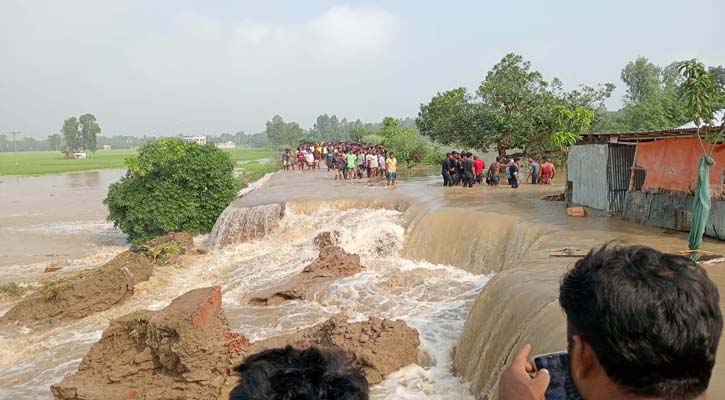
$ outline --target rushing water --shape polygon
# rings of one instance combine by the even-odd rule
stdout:
[[[426,355],[426,366],[412,365],[394,374],[374,389],[374,398],[386,399],[429,398],[471,398],[466,385],[452,374],[452,350],[473,301],[488,278],[482,275],[474,275],[450,266],[408,260],[400,257],[405,238],[403,212],[384,209],[322,207],[313,211],[296,209],[291,204],[279,225],[267,237],[249,242],[233,244],[196,258],[192,265],[176,269],[158,270],[150,280],[139,285],[133,299],[124,305],[48,331],[21,330],[20,337],[7,330],[0,337],[0,398],[50,398],[48,387],[76,369],[82,356],[99,337],[109,320],[135,309],[159,309],[184,292],[200,286],[222,285],[224,309],[234,329],[253,339],[259,339],[313,325],[339,313],[345,313],[352,321],[374,316],[404,320],[420,331],[421,346]],[[299,272],[317,256],[312,239],[323,230],[338,232],[340,245],[349,252],[360,254],[365,270],[360,273],[333,283],[317,295],[319,302],[296,301],[273,307],[252,307],[241,302],[244,294],[270,285]]]
[[[371,390],[375,399],[474,399],[469,391],[492,393],[499,371],[521,339],[538,343],[540,349],[562,346],[561,316],[555,301],[558,276],[571,260],[548,258],[549,250],[564,247],[588,248],[614,238],[638,241],[672,252],[684,247],[684,235],[664,235],[659,231],[623,223],[617,219],[594,216],[584,219],[567,218],[560,203],[542,202],[538,198],[552,189],[523,187],[518,191],[484,188],[443,188],[429,179],[401,182],[397,190],[369,187],[363,182],[336,182],[322,172],[281,174],[236,201],[226,210],[209,238],[196,238],[196,243],[209,242],[210,254],[196,256],[184,267],[158,268],[149,281],[139,284],[133,297],[122,305],[81,320],[39,331],[21,327],[0,327],[0,398],[49,399],[49,386],[76,370],[81,359],[112,319],[139,309],[161,309],[177,296],[200,286],[221,285],[223,292],[223,306],[233,329],[254,340],[295,331],[341,313],[356,321],[371,316],[403,320],[420,331],[422,363],[404,367]],[[10,193],[11,204],[0,217],[0,234],[37,239],[39,247],[74,247],[89,237],[94,245],[68,255],[68,269],[100,265],[121,249],[118,241],[124,237],[102,221],[103,179],[73,179],[91,185],[77,194],[68,188],[59,204],[72,208],[87,202],[86,208],[77,217],[52,208],[42,211],[47,199],[37,196],[25,207],[33,211],[24,219],[21,191]],[[270,307],[250,306],[243,301],[245,294],[268,287],[298,273],[318,255],[312,240],[323,231],[335,231],[345,251],[360,254],[364,271],[330,284],[315,294],[316,301],[293,301]],[[0,264],[0,279],[37,279],[47,262],[15,252],[15,263]],[[714,386],[722,385],[722,364],[714,372]],[[37,193],[58,190],[24,182]],[[13,244],[0,236],[0,249],[12,251]],[[251,241],[237,243],[243,233],[256,232]],[[707,243],[712,250],[725,252],[723,244]],[[25,249],[34,249],[36,242],[24,243]],[[723,274],[713,276],[722,286]],[[473,382],[453,375],[452,369]]]

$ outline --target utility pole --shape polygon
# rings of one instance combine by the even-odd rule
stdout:
[[[14,153],[15,165],[18,165],[17,155],[16,142],[16,135],[20,135],[22,133],[20,132],[17,131],[13,132],[8,132],[9,135],[13,135],[13,143]]]

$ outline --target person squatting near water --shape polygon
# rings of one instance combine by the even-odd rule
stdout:
[[[523,177],[521,173],[520,158],[496,157],[487,170],[484,178],[485,163],[482,158],[469,152],[460,152],[454,151],[447,154],[441,164],[441,174],[443,178],[443,185],[449,187],[454,186],[473,187],[474,183],[481,184],[485,183],[490,186],[499,186],[501,178],[501,173],[505,172],[508,184],[513,188],[518,188],[523,181]],[[547,157],[543,158],[541,164],[529,156],[528,163],[530,184],[551,184],[556,172],[556,169]]]
[[[591,400],[684,400],[701,399],[709,384],[723,327],[718,289],[701,266],[684,256],[667,254],[647,247],[606,245],[597,250],[593,250],[564,275],[560,285],[559,302],[567,318],[568,365],[567,380],[574,384],[565,397]],[[535,366],[528,361],[532,347],[527,344],[517,353],[509,367],[504,371],[499,382],[499,400],[544,400],[552,377],[546,369],[535,371]]]
[[[397,160],[393,152],[389,152],[384,145],[372,145],[359,142],[344,141],[346,142],[326,142],[302,144],[295,150],[287,149],[281,154],[285,171],[304,171],[305,167],[309,170],[320,169],[320,163],[322,159],[328,171],[335,172],[335,179],[342,180],[367,179],[372,184],[386,180],[386,186],[393,187],[397,179]]]
[[[362,372],[350,366],[351,361],[347,355],[340,350],[311,348],[304,350],[289,347],[267,350],[250,356],[246,361],[234,370],[241,376],[239,383],[230,394],[229,400],[368,400],[369,396],[368,383]]]

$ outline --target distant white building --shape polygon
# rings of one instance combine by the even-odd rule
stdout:
[[[711,126],[718,127],[722,125],[725,118],[725,109],[721,109],[714,112],[712,116],[711,122]],[[686,129],[697,128],[694,122],[691,121],[677,128],[680,129]],[[700,126],[700,128],[705,127],[704,121]]]
[[[201,145],[205,145],[207,143],[207,139],[206,136],[184,136],[183,135],[182,140],[190,142],[194,142]]]
[[[109,144],[104,144],[103,146],[103,150],[111,150],[112,148],[113,147]]]
[[[216,147],[220,149],[232,149],[236,148],[236,143],[232,141],[228,141],[226,142],[220,143],[216,143]]]

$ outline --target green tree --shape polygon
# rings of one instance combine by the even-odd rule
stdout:
[[[718,84],[722,87],[725,87],[725,68],[721,64],[720,66],[714,67],[710,67],[708,68],[708,72],[713,75]]]
[[[448,145],[453,144],[464,144],[471,146],[472,139],[481,133],[474,124],[474,113],[477,105],[473,104],[471,97],[464,88],[460,87],[449,91],[437,93],[428,104],[422,104],[416,120],[417,126],[421,133],[440,143]]]
[[[275,115],[271,121],[267,121],[266,126],[266,134],[274,144],[295,147],[300,143],[304,135],[304,131],[296,122],[285,123],[281,116]]]
[[[173,138],[148,141],[139,151],[138,155],[126,159],[127,173],[120,181],[111,185],[104,203],[108,206],[109,212],[108,220],[127,234],[131,242],[138,243],[175,231],[186,231],[196,234],[209,232],[220,214],[234,197],[240,184],[233,177],[234,163],[228,154],[212,145],[202,145]]]
[[[235,133],[234,138],[235,143],[239,146],[243,146],[243,145],[247,144],[247,136],[244,131],[239,131]]]
[[[634,103],[638,103],[655,97],[661,88],[661,80],[660,75],[662,71],[660,67],[652,63],[646,57],[638,57],[637,59],[628,63],[621,72],[621,78],[627,86],[627,93],[625,98],[629,101]]]
[[[61,130],[64,140],[66,148],[66,151],[75,152],[80,148],[81,143],[80,138],[79,127],[79,123],[76,117],[71,117],[66,119]]]
[[[102,131],[96,120],[95,116],[89,113],[86,114],[82,115],[78,119],[80,131],[80,135],[82,139],[83,149],[94,153],[97,149],[97,135]]]
[[[524,148],[529,141],[529,136],[540,132],[543,124],[551,122],[541,118],[552,112],[543,108],[553,106],[550,101],[554,99],[547,91],[547,83],[539,72],[532,69],[529,61],[524,60],[522,56],[511,53],[505,57],[489,71],[485,79],[479,87],[477,93],[482,102],[483,107],[477,113],[477,121],[478,129],[486,134],[481,144],[486,146],[490,144],[494,144],[499,154],[505,154],[506,150],[512,148]]]
[[[563,156],[567,156],[570,148],[583,136],[581,135],[589,130],[596,115],[594,111],[587,107],[579,106],[568,107],[559,105],[556,109],[556,119],[557,129],[552,134],[550,138],[550,144],[555,147],[559,148]]]
[[[705,156],[712,156],[713,144],[722,140],[722,135],[725,125],[720,129],[716,130],[705,138],[711,144],[707,150],[699,132],[702,127],[712,128],[712,116],[717,109],[722,98],[724,89],[717,81],[716,76],[706,70],[704,65],[696,59],[694,59],[678,63],[678,70],[684,75],[685,80],[680,89],[686,105],[686,111],[689,118],[697,127],[697,134]]]

